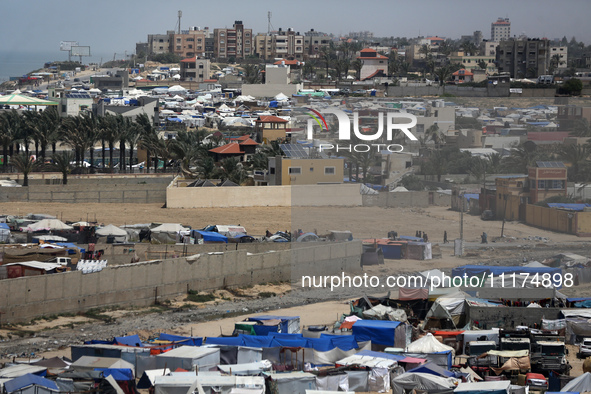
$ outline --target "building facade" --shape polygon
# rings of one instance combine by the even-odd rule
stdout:
[[[202,57],[206,57],[206,50],[205,40],[211,35],[208,27],[202,30],[196,27],[192,27],[188,30],[184,30],[179,34],[171,31],[169,37],[170,46],[171,52],[184,59],[185,58],[197,56]]]
[[[371,77],[380,71],[387,76],[388,70],[388,57],[382,55],[373,49],[369,48],[364,48],[366,49],[361,50],[360,55],[356,58],[362,61],[363,65],[361,69],[360,76],[360,81]]]
[[[290,28],[286,32],[279,28],[279,30],[271,33],[272,34],[258,34],[255,38],[255,54],[262,59],[268,60],[280,58],[302,60],[304,59],[304,43],[305,39],[304,36]]]
[[[149,34],[148,37],[148,55],[161,54],[165,53],[169,53],[170,49],[170,38],[169,34]]]
[[[187,81],[193,81],[202,82],[210,78],[210,60],[208,59],[196,57],[192,57],[185,59],[180,62],[180,71],[181,79]]]
[[[320,53],[322,49],[328,47],[332,41],[332,36],[325,33],[314,31],[316,30],[312,29],[304,34],[304,58],[318,58]]]
[[[536,78],[540,75],[547,75],[550,64],[551,53],[550,48],[550,43],[548,39],[534,39],[512,40],[501,41],[497,49],[496,60],[499,73],[508,72],[512,78]]]
[[[269,185],[303,185],[326,184],[338,184],[343,183],[344,177],[344,159],[340,158],[323,159],[309,158],[287,158],[278,156],[274,158],[269,158],[267,179]]]
[[[511,26],[509,18],[498,18],[496,22],[491,23],[491,41],[497,41],[508,40],[511,36]]]
[[[254,38],[252,34],[252,29],[246,29],[242,21],[235,21],[235,22],[232,28],[218,28],[214,29],[214,42],[213,53],[215,58],[220,59],[231,59],[229,58],[241,59],[249,56],[254,55]]]
[[[566,69],[568,64],[567,47],[562,46],[560,47],[551,47],[550,50],[550,61],[555,63],[556,68],[561,69]],[[555,58],[556,56],[556,60],[554,60]]]

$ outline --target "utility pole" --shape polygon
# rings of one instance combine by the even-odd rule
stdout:
[[[460,237],[459,254],[457,255],[462,256],[463,254],[464,246],[463,225],[464,204],[465,199],[464,197],[464,193],[460,192],[459,195],[461,200],[460,209]]]
[[[181,34],[181,22],[182,12],[180,9],[178,12],[178,33],[176,34]]]
[[[506,211],[508,199],[508,195],[506,194],[503,195],[505,200],[504,205],[503,218],[501,234],[501,238],[503,238],[504,232],[504,228],[506,217]]]

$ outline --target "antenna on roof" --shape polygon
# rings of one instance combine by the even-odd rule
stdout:
[[[178,33],[176,34],[181,34],[181,22],[182,12],[180,9],[178,12]]]
[[[270,32],[274,29],[271,22],[272,12],[270,11],[268,11],[268,16],[267,14],[268,20],[268,35],[270,35]]]

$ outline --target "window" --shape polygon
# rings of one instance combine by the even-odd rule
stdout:
[[[552,189],[564,189],[564,180],[552,180]],[[548,182],[550,182],[549,180]]]
[[[545,189],[546,187],[546,181],[544,180],[538,180],[538,189]]]
[[[270,174],[273,175],[275,174],[275,167],[271,167],[270,170]]]
[[[301,167],[288,167],[288,171],[290,175],[297,175],[301,174]]]
[[[335,167],[324,167],[324,174],[327,175],[334,175],[335,173]]]

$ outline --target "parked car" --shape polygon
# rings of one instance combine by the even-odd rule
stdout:
[[[494,213],[490,210],[486,210],[482,212],[481,217],[482,220],[494,220]]]
[[[591,356],[591,338],[583,338],[582,342],[579,345],[579,352],[578,354],[579,358],[585,358]]]
[[[527,373],[526,376],[526,385],[532,389],[538,390],[542,390],[544,391],[548,389],[548,381],[544,375],[537,373]]]

